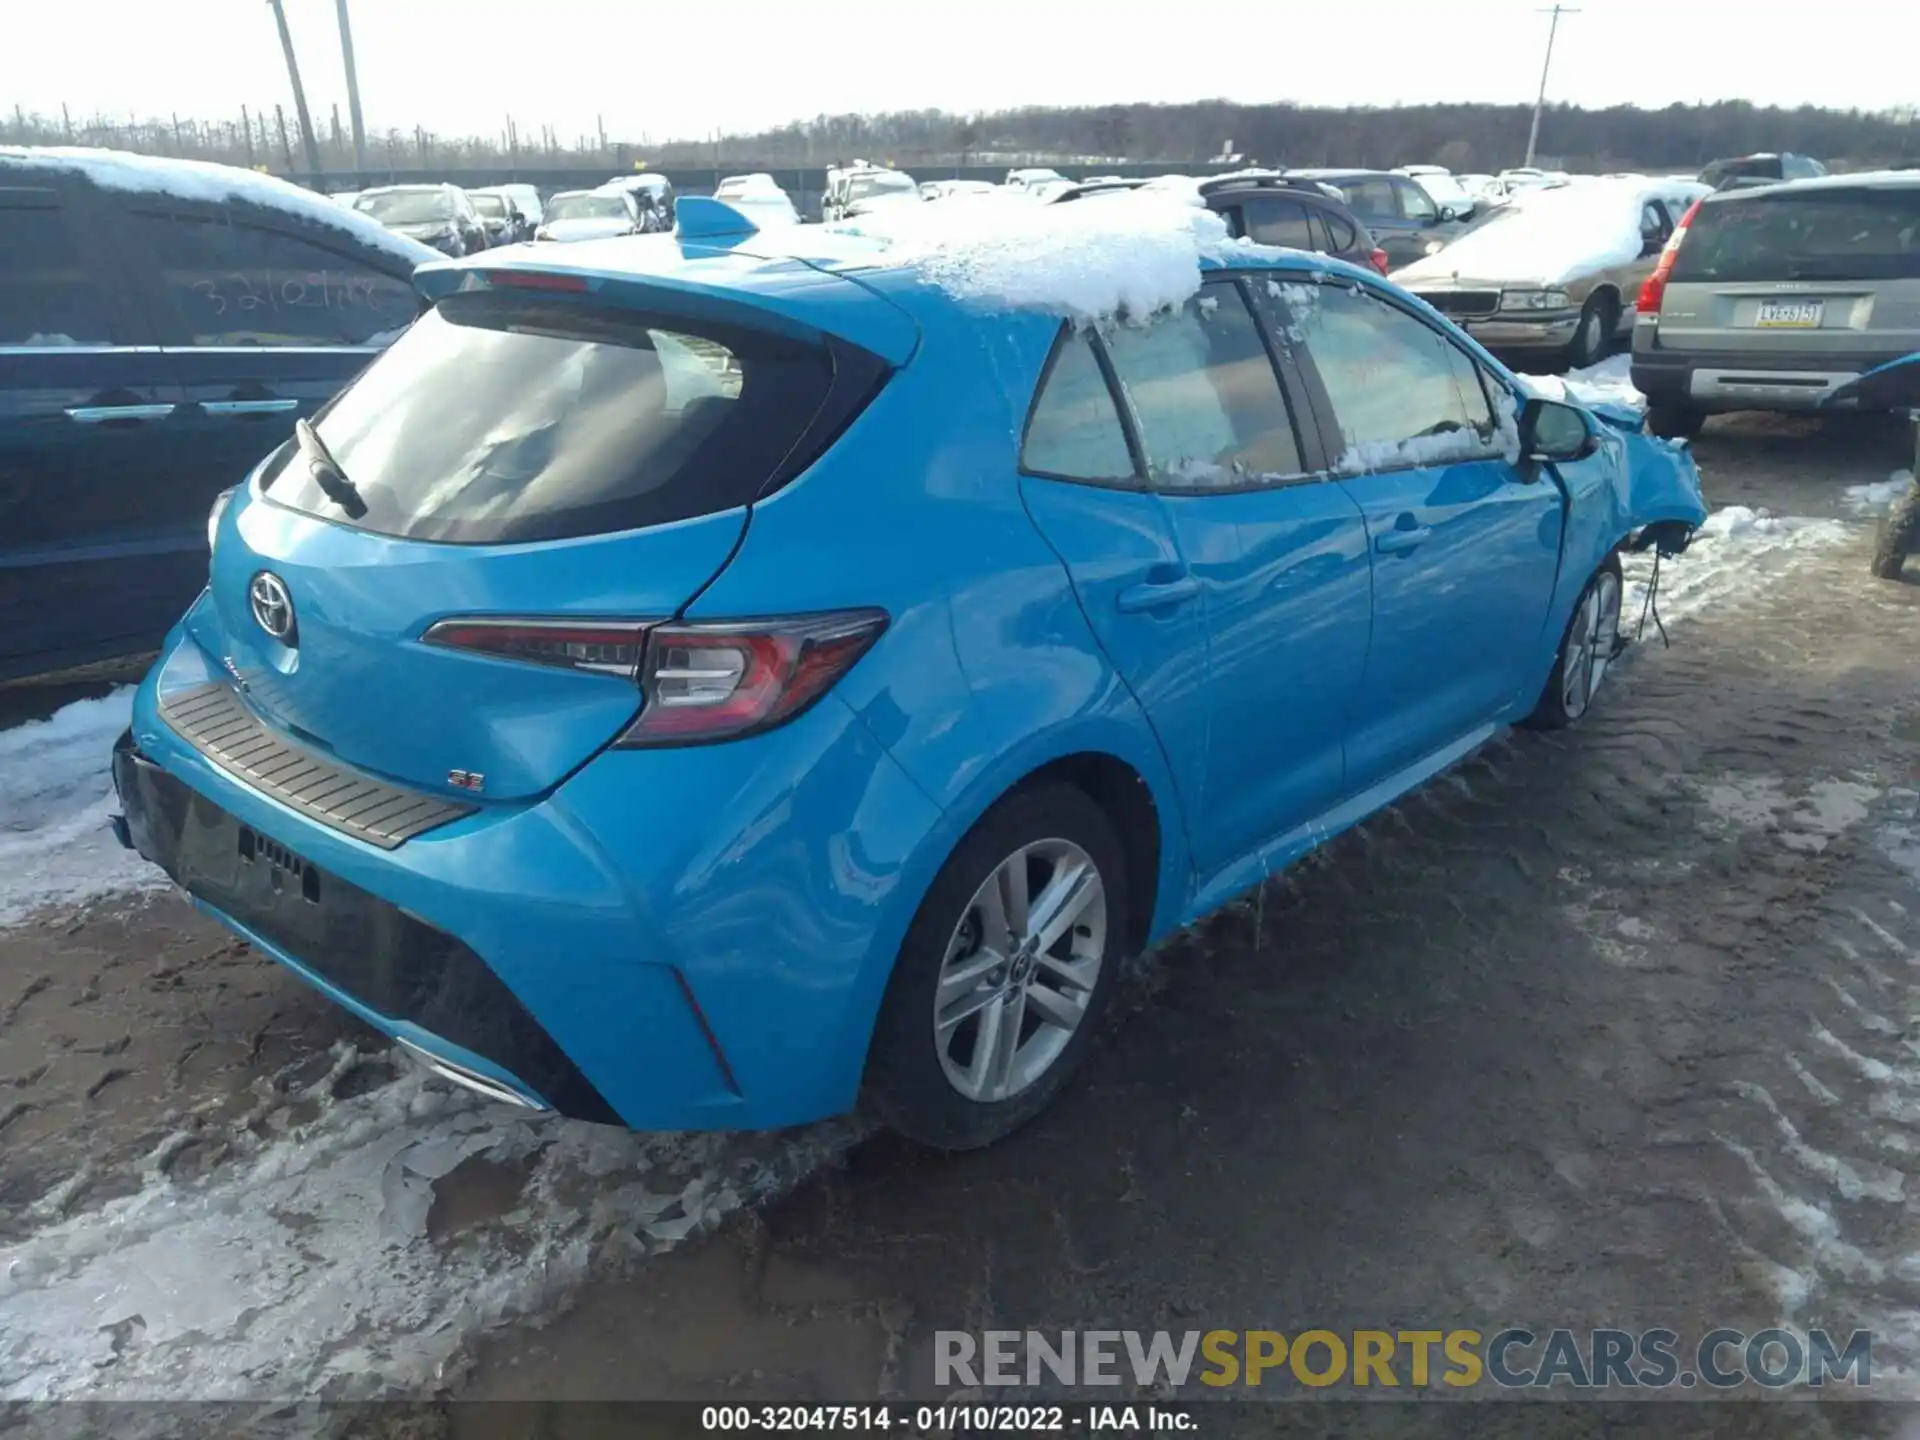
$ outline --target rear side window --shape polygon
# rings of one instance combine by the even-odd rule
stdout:
[[[1305,207],[1299,201],[1274,199],[1255,199],[1246,203],[1245,220],[1248,236],[1258,243],[1309,251],[1315,248]]]
[[[1290,415],[1256,323],[1237,285],[1211,284],[1174,314],[1143,327],[1119,326],[1105,338],[1113,365],[1131,402],[1155,488],[1169,490],[1236,488],[1300,475],[1302,466]]]
[[[1086,331],[1066,335],[1061,341],[1028,424],[1021,465],[1029,473],[1058,478],[1115,484],[1132,484],[1138,478],[1112,396]]]
[[[1325,230],[1326,244],[1317,247],[1335,254],[1350,252],[1358,247],[1358,233],[1354,226],[1343,217],[1327,210],[1319,210],[1314,213],[1319,226]]]
[[[1289,333],[1309,354],[1333,408],[1345,449],[1338,467],[1349,472],[1394,469],[1484,457],[1495,452],[1495,422],[1477,370],[1470,357],[1420,320],[1361,290],[1332,285],[1278,283],[1274,287],[1291,320]]]
[[[281,232],[239,223],[135,212],[137,231],[161,268],[164,285],[196,346],[297,347],[385,343],[413,320],[419,304],[409,282],[330,249]]]
[[[464,543],[528,542],[638,528],[747,505],[812,462],[876,391],[886,367],[864,352],[748,329],[487,291],[448,296],[334,399],[317,420],[316,430],[365,504],[365,515],[352,518],[322,491],[290,441],[262,474],[274,500],[334,521],[405,538]]]
[[[1920,278],[1920,185],[1882,190],[1818,190],[1712,202],[1701,205],[1676,256],[1672,279],[1678,282],[1733,282],[1805,279],[1859,281]]]
[[[86,272],[51,192],[27,192],[0,193],[0,345],[55,346],[113,343],[106,300],[94,277]]]

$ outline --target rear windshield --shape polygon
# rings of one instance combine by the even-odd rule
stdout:
[[[454,217],[453,200],[442,190],[420,190],[364,194],[355,201],[355,208],[386,224],[424,223]]]
[[[873,390],[884,367],[865,353],[734,326],[717,326],[497,292],[460,292],[439,302],[320,413],[315,430],[366,508],[358,517],[326,493],[293,440],[271,459],[260,480],[274,501],[338,523],[405,538],[464,543],[529,542],[642,527],[740,506],[804,468]]]
[[[628,214],[625,202],[619,195],[580,195],[556,197],[546,209],[545,218],[551,220],[599,219],[603,218],[626,219]]]
[[[1920,186],[1884,190],[1815,190],[1718,201],[1701,205],[1677,254],[1672,276],[1674,281],[1717,282],[1796,280],[1864,281],[1920,278]]]
[[[1783,173],[1782,160],[1777,156],[1757,156],[1711,162],[1700,173],[1698,182],[1711,186],[1719,186],[1729,179],[1740,177],[1780,178]]]

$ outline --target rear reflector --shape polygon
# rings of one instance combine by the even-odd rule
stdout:
[[[575,274],[558,272],[487,270],[482,271],[491,285],[537,290],[583,293],[588,289],[586,277]]]
[[[646,699],[640,717],[615,744],[624,747],[687,745],[737,738],[776,727],[806,710],[855,664],[885,629],[888,617],[880,610],[862,609],[774,620],[657,626],[647,634],[641,680]]]
[[[635,679],[639,668],[644,638],[652,622],[641,620],[600,621],[525,617],[467,617],[438,621],[422,636],[424,642],[501,659],[554,666]]]

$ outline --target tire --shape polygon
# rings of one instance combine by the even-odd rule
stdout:
[[[1920,479],[1916,479],[1891,505],[1887,514],[1880,520],[1870,572],[1877,578],[1895,580],[1901,578],[1905,560],[1920,543]]]
[[[1647,408],[1645,422],[1648,433],[1661,438],[1690,440],[1697,437],[1703,428],[1706,418],[1705,413],[1694,408],[1669,403],[1653,402]]]
[[[1525,723],[1539,729],[1560,729],[1572,724],[1586,714],[1620,648],[1619,621],[1623,590],[1622,571],[1617,555],[1609,555],[1585,586],[1572,611],[1552,670],[1535,708]]]
[[[987,812],[956,848],[932,884],[907,933],[876,1022],[863,1085],[863,1105],[882,1122],[917,1143],[941,1150],[975,1149],[1005,1137],[1043,1110],[1079,1066],[1099,1027],[1126,947],[1129,888],[1123,848],[1105,811],[1078,788],[1054,782],[1012,793]],[[1045,950],[1009,943],[1000,916],[1018,911],[1008,889],[1016,872],[1026,875],[1029,922],[1046,929],[1040,906],[1055,881],[1085,902]],[[944,989],[945,1025],[934,1008]],[[1015,1044],[979,1048],[1011,1034]]]
[[[1570,368],[1581,369],[1597,364],[1605,357],[1612,343],[1619,319],[1618,304],[1608,292],[1600,291],[1590,296],[1584,305],[1574,338],[1567,349],[1567,362]]]

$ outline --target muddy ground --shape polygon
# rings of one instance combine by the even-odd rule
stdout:
[[[1870,581],[1865,526],[1840,543],[1793,554],[1766,582],[1672,624],[1673,648],[1634,655],[1597,712],[1572,733],[1514,735],[1154,956],[1107,1042],[1054,1110],[1002,1146],[966,1157],[930,1157],[884,1136],[865,1140],[768,1205],[743,1209],[705,1238],[645,1257],[606,1252],[564,1313],[459,1340],[439,1393],[472,1399],[931,1397],[934,1330],[1668,1327],[1691,1337],[1717,1326],[1873,1327],[1877,1376],[1920,1376],[1920,1260],[1912,1175],[1920,1166],[1920,1067],[1912,1037],[1920,947],[1920,586]],[[299,1133],[312,1105],[390,1081],[389,1060],[338,1056],[365,1032],[172,897],[37,919],[0,937],[0,1244],[171,1175],[183,1185],[216,1173],[255,1138]],[[1891,425],[1745,418],[1715,423],[1697,445],[1710,499],[1803,516],[1848,515],[1842,492],[1906,464],[1911,440]],[[475,1245],[515,1210],[524,1168],[464,1163],[436,1184],[434,1246]],[[1828,1422],[1775,1407],[1740,1419],[1748,1433],[1821,1433]],[[519,1431],[517,1411],[461,1408],[444,1421],[462,1435]],[[1667,1416],[1554,1433],[1682,1434]]]

